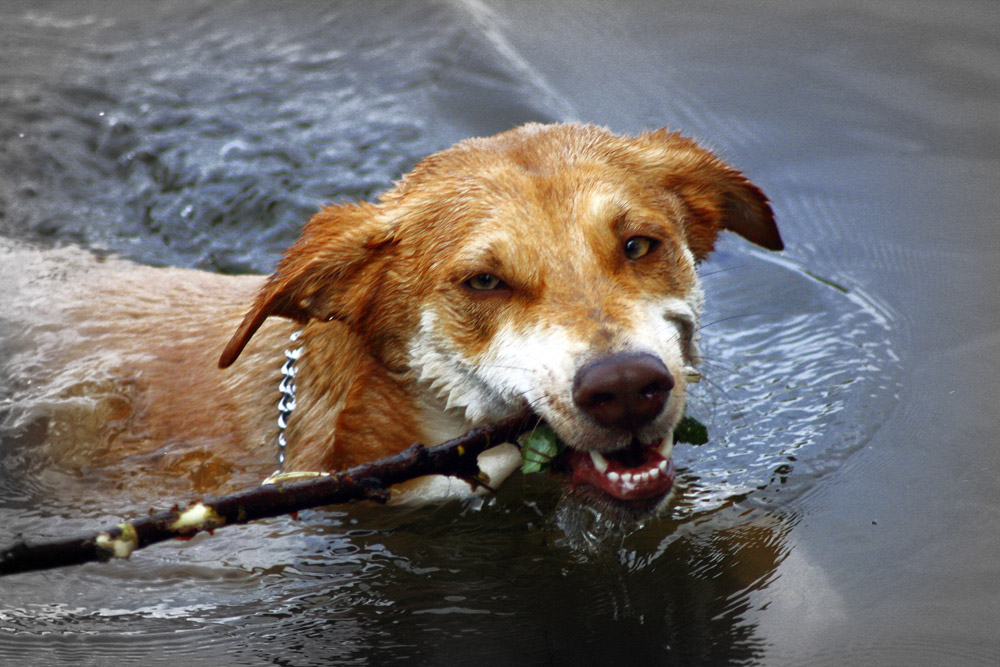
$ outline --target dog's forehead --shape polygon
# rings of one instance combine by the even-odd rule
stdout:
[[[647,234],[662,227],[667,233],[653,235],[682,254],[685,207],[678,196],[657,184],[628,157],[630,141],[596,129],[576,127],[532,132],[529,127],[495,137],[467,141],[425,159],[382,200],[396,244],[427,260],[424,265],[431,273],[450,272],[459,264],[502,265],[512,260],[539,261],[554,250],[563,258],[587,254],[603,245],[611,248],[616,237],[635,227],[634,234]]]
[[[572,125],[546,126],[530,124],[493,137],[469,139],[425,158],[388,193],[384,200],[401,204],[410,201],[434,202],[439,206],[448,202],[457,207],[514,202],[527,197],[537,200],[564,201],[581,188],[592,188],[601,184],[635,182],[641,176],[629,149],[635,140],[617,136],[599,128]]]
[[[522,245],[528,243],[567,251],[580,244],[591,248],[616,243],[616,237],[638,233],[652,234],[671,245],[682,240],[683,205],[669,193],[642,187],[619,170],[589,165],[573,165],[553,174],[542,174],[511,170],[499,176],[485,175],[482,190],[460,205],[462,219],[457,221],[462,229],[473,232],[455,240],[460,244],[484,246],[494,243]]]
[[[529,165],[491,155],[486,159],[453,174],[451,178],[427,182],[420,188],[409,187],[406,196],[393,201],[403,227],[410,227],[410,233],[465,236],[474,230],[477,234],[489,233],[491,229],[514,231],[527,225],[535,238],[549,233],[563,234],[571,225],[579,229],[590,224],[605,224],[635,209],[655,210],[666,216],[678,209],[675,200],[663,191],[647,187],[622,167],[597,161],[540,161]]]

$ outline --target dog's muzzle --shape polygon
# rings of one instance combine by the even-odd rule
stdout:
[[[583,451],[571,448],[563,459],[568,468],[568,481],[572,487],[588,486],[614,499],[625,502],[644,501],[663,497],[671,491],[674,480],[674,468],[669,456],[672,445],[672,433],[652,442],[642,442],[636,437],[640,430],[655,421],[663,411],[675,384],[674,379],[667,367],[655,356],[642,353],[621,353],[589,363],[578,371],[574,380],[573,399],[576,406],[603,427],[633,434],[631,444],[613,452]]]

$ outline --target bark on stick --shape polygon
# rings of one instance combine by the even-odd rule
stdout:
[[[263,485],[235,494],[208,499],[122,523],[90,535],[36,544],[21,541],[0,552],[0,576],[127,557],[135,550],[170,539],[191,537],[198,533],[308,509],[360,500],[387,501],[390,486],[425,475],[438,474],[454,476],[464,479],[474,486],[487,486],[489,482],[481,478],[476,456],[491,447],[507,442],[515,442],[520,435],[534,427],[538,419],[525,410],[485,427],[471,430],[462,436],[433,447],[415,443],[399,454],[325,476]]]

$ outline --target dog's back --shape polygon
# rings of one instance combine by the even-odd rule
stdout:
[[[3,424],[8,433],[34,426],[45,430],[46,452],[58,466],[98,468],[127,479],[133,473],[191,480],[195,490],[212,490],[256,482],[274,468],[273,438],[279,358],[252,359],[275,345],[293,326],[276,320],[261,331],[262,339],[247,350],[253,364],[273,368],[273,374],[227,374],[217,370],[217,355],[242,315],[242,308],[263,282],[257,276],[226,276],[195,270],[150,267],[69,247],[45,251],[7,240],[0,242],[0,282],[8,291],[0,320],[0,336],[6,351],[3,370],[9,393]]]

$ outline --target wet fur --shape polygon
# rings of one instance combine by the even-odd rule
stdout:
[[[468,140],[425,159],[375,203],[348,203],[326,207],[313,217],[270,277],[231,277],[178,269],[153,269],[110,258],[83,266],[86,288],[61,288],[50,296],[62,319],[77,326],[79,344],[62,346],[57,362],[83,376],[101,366],[100,376],[130,378],[126,405],[102,451],[117,462],[131,456],[148,468],[174,461],[173,473],[189,476],[200,489],[219,487],[239,472],[265,473],[274,468],[278,371],[289,334],[300,327],[305,351],[298,364],[298,404],[288,428],[290,470],[335,470],[391,454],[416,441],[438,442],[530,403],[571,446],[611,452],[633,437],[594,424],[575,408],[570,397],[573,374],[585,362],[622,351],[645,351],[661,358],[678,382],[662,415],[640,435],[647,439],[669,434],[684,409],[683,366],[697,362],[696,325],[702,299],[695,266],[711,252],[718,233],[726,228],[770,249],[782,247],[767,200],[757,187],[689,139],[663,129],[627,138],[590,125],[527,125],[492,138]],[[622,257],[622,242],[635,234],[659,239],[656,251],[635,261]],[[482,273],[498,274],[510,289],[490,294],[469,289],[467,280]],[[492,472],[501,479],[517,462],[507,449]]]

